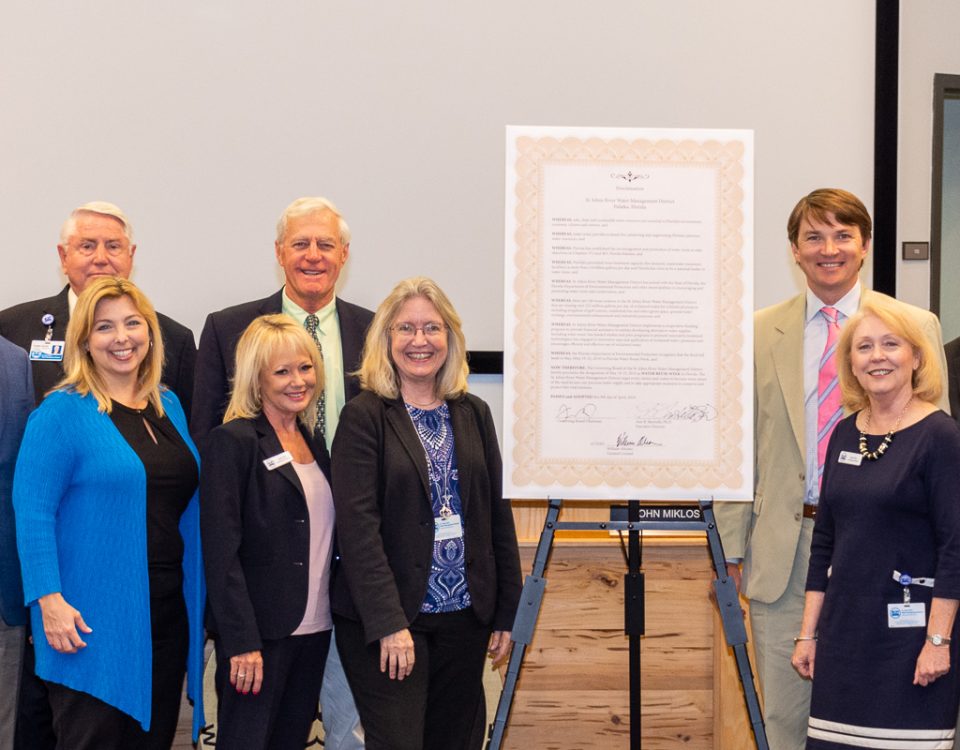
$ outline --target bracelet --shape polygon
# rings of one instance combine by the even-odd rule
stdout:
[[[816,641],[818,640],[817,636],[798,636],[793,638],[794,643],[806,641]]]

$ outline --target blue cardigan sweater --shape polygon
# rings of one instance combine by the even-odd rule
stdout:
[[[152,647],[146,539],[146,475],[142,464],[107,414],[99,411],[95,398],[57,390],[46,397],[28,421],[15,472],[13,498],[26,604],[30,606],[36,653],[36,672],[40,677],[95,696],[138,720],[146,731],[151,723],[152,681]],[[189,620],[188,693],[194,702],[193,733],[195,741],[203,723],[202,682],[204,584],[200,543],[198,497],[195,493],[179,523],[184,542],[184,593]],[[82,635],[88,646],[73,654],[62,654],[52,649],[44,636],[38,597],[60,591],[67,602],[77,609],[93,632]],[[162,393],[164,410],[200,464],[179,402],[172,392]]]

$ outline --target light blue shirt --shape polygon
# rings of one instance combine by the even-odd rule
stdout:
[[[344,370],[340,329],[335,297],[330,302],[316,312],[319,322],[317,333],[323,352],[325,407],[326,429],[324,438],[329,452],[332,447],[332,442],[339,420],[339,415],[345,403]],[[309,313],[287,297],[285,287],[282,296],[282,312],[296,320],[302,326]]]
[[[803,349],[804,417],[804,444],[806,459],[805,504],[817,504],[819,500],[818,461],[817,457],[819,364],[828,338],[827,322],[824,316],[820,314],[821,307],[827,306],[807,287]],[[861,285],[859,280],[856,285],[834,305],[829,305],[838,311],[838,319],[842,328],[846,320],[858,310],[861,296]]]

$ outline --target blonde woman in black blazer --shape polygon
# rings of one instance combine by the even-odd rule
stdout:
[[[333,543],[333,509],[329,486],[329,460],[322,438],[314,433],[323,372],[316,346],[303,328],[286,315],[269,315],[255,319],[239,339],[234,387],[223,424],[212,431],[204,446],[204,471],[201,483],[201,523],[209,599],[208,627],[216,639],[219,704],[217,748],[303,748],[314,716],[330,639],[329,582]]]
[[[333,483],[343,575],[335,581],[332,601],[340,653],[365,729],[367,750],[457,749],[479,747],[482,737],[474,724],[482,703],[482,671],[486,652],[499,661],[507,655],[521,584],[516,535],[509,501],[502,498],[501,460],[491,412],[483,401],[467,393],[466,349],[459,318],[444,293],[430,280],[419,276],[399,283],[378,309],[368,334],[359,375],[364,392],[344,406],[333,446]]]

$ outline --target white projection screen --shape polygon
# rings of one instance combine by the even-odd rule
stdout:
[[[802,9],[756,0],[709,4],[690,0],[613,0],[600,6],[571,0],[461,4],[422,0],[406,3],[220,0],[189,3],[95,0],[77,3],[8,2],[0,29],[0,213],[5,261],[0,280],[0,308],[57,292],[63,284],[55,248],[61,223],[72,207],[90,200],[114,201],[131,216],[138,246],[133,277],[159,309],[199,333],[208,311],[268,295],[281,285],[273,248],[275,222],[284,206],[300,195],[325,195],[338,204],[354,234],[340,293],[346,299],[374,308],[398,279],[417,274],[431,275],[446,290],[463,316],[469,349],[501,351],[503,344],[504,128],[508,124],[611,127],[748,129],[755,131],[755,279],[757,307],[777,301],[801,288],[785,240],[785,219],[798,197],[819,186],[842,185],[872,203],[874,3],[812,0]],[[497,402],[496,378],[481,387]]]

